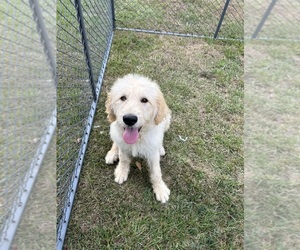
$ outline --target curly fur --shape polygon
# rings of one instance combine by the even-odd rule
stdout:
[[[105,159],[107,164],[112,164],[119,159],[119,162],[115,170],[115,181],[120,184],[127,180],[130,168],[131,157],[139,156],[146,159],[149,166],[150,178],[157,201],[164,203],[169,199],[170,191],[162,179],[162,175],[160,165],[160,156],[165,154],[163,143],[164,133],[169,129],[171,118],[171,112],[167,105],[163,95],[158,85],[153,81],[146,77],[135,74],[129,74],[117,80],[113,85],[108,95],[106,103],[106,111],[110,125],[110,133],[113,143],[111,150],[107,154]],[[128,144],[124,139],[123,134],[127,126],[124,122],[124,116],[131,114],[138,118],[136,123],[130,127],[139,131],[137,141],[132,144]]]

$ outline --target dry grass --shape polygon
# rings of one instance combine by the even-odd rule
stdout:
[[[245,246],[249,249],[298,249],[300,242],[299,233],[300,217],[298,212],[300,207],[299,198],[299,181],[300,175],[299,168],[300,164],[299,157],[300,152],[299,143],[299,119],[300,115],[298,105],[300,94],[299,88],[300,84],[299,66],[300,62],[299,43],[275,42],[250,42],[245,45],[245,130]]]

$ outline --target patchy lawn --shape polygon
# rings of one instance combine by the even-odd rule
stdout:
[[[67,249],[231,249],[241,249],[243,245],[243,89],[243,42],[228,42],[122,32],[116,32],[107,68],[103,87],[86,155],[71,219],[65,243]],[[130,174],[126,183],[119,185],[114,182],[113,174],[115,166],[106,166],[104,158],[111,145],[109,134],[109,124],[106,118],[104,104],[107,92],[115,79],[128,73],[137,73],[145,75],[157,81],[160,85],[173,115],[171,127],[165,138],[166,155],[161,160],[163,178],[171,191],[170,201],[164,205],[156,201],[149,180],[146,164],[142,161],[142,170],[137,169],[133,160]],[[179,136],[187,139],[182,141]]]

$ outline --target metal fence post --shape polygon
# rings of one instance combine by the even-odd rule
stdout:
[[[230,0],[226,0],[223,10],[221,14],[221,16],[217,26],[216,30],[214,34],[214,38],[217,38],[218,34],[222,24],[224,18],[229,4],[230,2]]]
[[[89,75],[89,78],[93,96],[93,99],[96,100],[97,98],[94,82],[90,54],[87,37],[85,28],[84,24],[82,8],[81,4],[81,0],[74,0],[74,2],[77,14],[77,19],[79,23],[79,27],[82,39],[82,43],[84,48],[84,52],[86,60],[87,67]]]
[[[272,1],[268,7],[261,20],[256,29],[252,35],[251,38],[256,38],[258,34],[261,30],[264,25],[264,24],[271,12],[277,1],[278,0],[272,0]]]
[[[115,17],[115,13],[114,0],[111,0],[111,5],[112,19],[112,27],[114,31],[116,28],[116,24],[115,20],[116,22]]]
[[[56,62],[55,52],[54,54],[47,31],[43,20],[42,13],[38,0],[29,0],[29,4],[31,8],[33,13],[33,17],[36,23],[38,34],[39,32],[41,42],[44,48],[44,51],[46,55],[51,68],[52,76],[54,80],[55,86],[57,86]]]

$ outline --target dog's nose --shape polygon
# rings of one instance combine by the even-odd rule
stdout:
[[[137,121],[138,120],[137,116],[130,114],[126,115],[124,115],[123,118],[124,123],[129,126],[130,126],[134,125]]]

